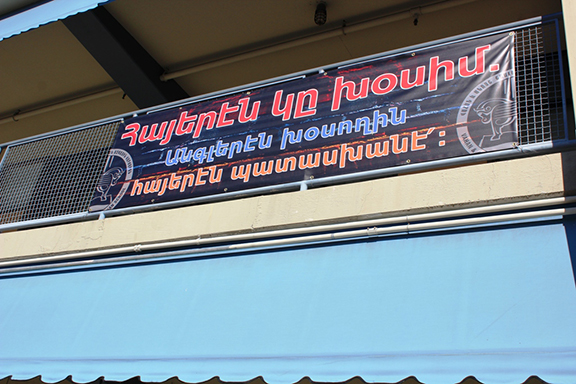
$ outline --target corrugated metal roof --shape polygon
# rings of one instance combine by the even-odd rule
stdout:
[[[95,8],[99,5],[113,0],[52,0],[47,2],[39,4],[23,11],[19,12],[0,20],[0,41],[2,40],[52,22],[63,19],[69,16]]]

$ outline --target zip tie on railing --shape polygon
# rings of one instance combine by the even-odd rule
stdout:
[[[366,228],[367,237],[370,237],[377,236],[378,232],[376,227],[370,227]]]

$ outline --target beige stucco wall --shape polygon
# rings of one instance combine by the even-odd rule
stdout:
[[[134,245],[210,236],[330,223],[346,222],[352,220],[385,217],[403,214],[436,211],[457,208],[569,195],[573,192],[576,152],[569,152],[432,171],[391,177],[344,185],[338,185],[295,192],[261,196],[174,209],[170,209],[91,221],[0,234],[0,254],[3,259],[37,256]]]

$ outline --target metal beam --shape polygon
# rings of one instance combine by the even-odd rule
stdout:
[[[92,10],[69,17],[62,21],[65,25],[122,89],[139,108],[145,108],[185,98],[189,96],[174,80],[161,81],[160,77],[165,71],[155,60],[105,8],[100,6]]]

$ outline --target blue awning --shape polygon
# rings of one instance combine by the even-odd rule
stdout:
[[[29,9],[0,20],[0,41],[2,40],[29,30],[37,28],[42,25],[66,18],[66,17],[92,9],[111,0],[51,0]]]
[[[77,382],[87,382],[103,376],[108,380],[124,380],[139,375],[143,381],[162,381],[175,376],[187,382],[201,382],[218,375],[223,381],[244,381],[260,376],[269,383],[293,383],[307,376],[316,381],[335,382],[358,376],[369,382],[396,382],[412,375],[426,384],[456,383],[471,375],[484,383],[521,383],[534,374],[547,382],[576,383],[576,290],[572,271],[567,232],[564,224],[556,222],[522,227],[431,234],[260,252],[222,257],[193,258],[126,266],[107,266],[0,278],[0,378],[27,379],[39,375],[46,381],[58,381],[70,375]]]

